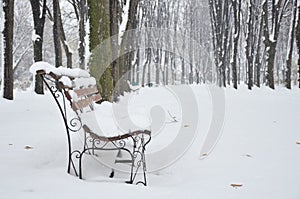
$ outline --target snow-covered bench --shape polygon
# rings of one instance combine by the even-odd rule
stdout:
[[[122,152],[127,154],[128,159],[124,160],[116,160],[115,163],[125,163],[130,164],[129,170],[130,176],[127,183],[141,183],[145,185],[147,184],[146,177],[146,169],[145,148],[151,139],[151,132],[148,130],[138,130],[124,134],[112,136],[105,136],[101,131],[98,125],[94,107],[94,103],[102,99],[98,92],[95,79],[86,71],[78,69],[69,69],[61,67],[57,68],[45,62],[36,62],[30,67],[30,72],[34,74],[38,74],[42,79],[52,95],[59,108],[64,124],[67,135],[68,147],[68,173],[71,173],[71,168],[75,175],[82,179],[82,166],[83,156],[86,154],[95,155],[95,151],[105,151],[117,150],[119,155]],[[83,147],[80,149],[73,149],[71,137],[71,132],[83,132]],[[114,170],[111,171],[110,177],[114,177]],[[73,112],[74,117],[71,117],[70,110]],[[78,166],[74,165],[78,161]]]

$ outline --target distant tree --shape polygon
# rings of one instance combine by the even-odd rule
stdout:
[[[34,42],[33,40],[34,56],[34,60],[35,62],[42,61],[43,59],[43,38],[45,21],[46,13],[47,9],[46,0],[41,0],[43,1],[37,0],[30,0],[32,11],[33,16],[34,28],[35,31],[33,36]],[[38,94],[44,94],[43,84],[42,80],[40,76],[36,75],[35,80],[35,92]]]
[[[263,3],[263,9],[264,31],[264,41],[266,54],[267,58],[266,57],[267,73],[267,84],[270,88],[275,89],[274,72],[275,59],[276,53],[276,49],[278,41],[278,37],[281,29],[281,24],[285,8],[289,2],[289,0],[279,0],[277,1],[273,0],[270,2],[269,0],[265,0]]]
[[[87,0],[68,0],[72,5],[73,6],[77,21],[78,21],[79,42],[78,52],[79,56],[79,66],[81,69],[85,69],[85,62],[86,44],[85,40],[86,34],[86,24],[88,12],[87,13],[88,9]]]
[[[217,68],[218,82],[219,86],[223,86],[226,87],[226,66],[228,66],[229,65],[228,60],[229,51],[228,47],[230,28],[230,11],[231,5],[230,1],[214,0],[209,0],[210,17],[212,30],[212,36],[214,52],[214,56],[215,64]]]
[[[233,11],[234,21],[234,29],[233,46],[232,71],[232,76],[233,86],[236,90],[237,88],[237,64],[238,52],[238,48],[240,33],[240,22],[241,4],[241,0],[232,0]]]
[[[292,9],[293,10],[290,24],[289,37],[289,46],[286,63],[286,77],[285,81],[286,83],[286,87],[289,89],[291,89],[291,77],[292,59],[295,36],[296,14],[297,16],[297,0],[293,0],[293,4]]]
[[[60,21],[61,19],[59,1],[57,0],[53,0],[53,35],[55,54],[55,66],[57,67],[62,66],[62,52],[61,45],[60,41],[62,36],[61,30],[61,26]]]
[[[14,0],[3,0],[3,4],[4,18],[5,22],[4,23],[3,37],[4,41],[4,87],[3,97],[10,100],[13,100],[13,34],[14,14]]]
[[[300,6],[298,6],[298,16],[296,30],[296,39],[297,43],[298,55],[298,86],[300,89]]]
[[[255,23],[254,4],[254,0],[250,0],[248,3],[248,14],[247,25],[246,44],[246,49],[247,67],[247,81],[248,89],[252,89],[253,85],[253,66],[254,60],[253,62],[254,56],[254,49],[253,45],[255,41],[254,36],[255,27]]]
[[[262,66],[261,59],[262,56],[260,55],[262,54],[261,49],[264,49],[260,46],[263,46],[262,42],[263,24],[263,13],[260,9],[259,12],[256,17],[256,20],[259,25],[258,25],[256,33],[256,34],[253,36],[257,38],[257,41],[255,51],[254,72],[254,81],[256,86],[259,87],[260,87],[261,81],[260,82],[261,74],[260,75]]]

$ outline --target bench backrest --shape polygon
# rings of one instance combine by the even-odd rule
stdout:
[[[102,99],[100,95],[96,86],[97,85],[91,85],[91,87],[78,89],[74,89],[74,92],[77,96],[75,98],[73,97],[72,105],[72,109],[75,111],[82,110],[87,107],[89,107],[92,109],[93,102],[96,102],[101,100]]]

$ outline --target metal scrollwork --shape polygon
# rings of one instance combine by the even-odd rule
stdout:
[[[70,125],[68,127],[70,131],[75,132],[79,131],[82,127],[82,123],[80,119],[75,117],[76,118],[71,119],[69,123]]]

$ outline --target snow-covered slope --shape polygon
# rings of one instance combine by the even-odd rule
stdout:
[[[119,179],[109,179],[99,171],[107,169],[98,165],[85,165],[85,168],[95,169],[92,173],[86,172],[86,180],[81,180],[66,173],[67,155],[66,137],[63,129],[63,125],[56,106],[48,93],[44,96],[39,96],[29,92],[17,92],[13,102],[0,99],[0,130],[1,134],[0,145],[0,177],[0,198],[6,199],[15,198],[93,198],[97,197],[108,198],[238,198],[248,199],[282,198],[295,199],[300,198],[300,143],[300,122],[300,91],[296,88],[290,91],[280,87],[275,91],[265,88],[249,91],[245,88],[234,90],[229,88],[224,89],[225,95],[225,118],[221,118],[222,127],[216,144],[211,153],[204,156],[201,152],[203,146],[212,121],[214,108],[209,87],[192,85],[193,95],[182,97],[186,94],[180,90],[186,87],[171,88],[160,87],[154,88],[144,88],[122,98],[119,104],[104,103],[98,106],[98,116],[102,122],[98,124],[105,132],[126,131],[133,128],[149,128],[155,133],[147,151],[148,176],[148,187],[130,185],[121,183]],[[170,149],[172,153],[166,153],[163,149]],[[183,137],[177,136],[183,132],[187,135]],[[242,185],[235,187],[231,184]]]

